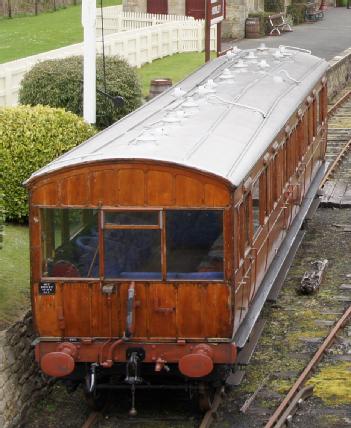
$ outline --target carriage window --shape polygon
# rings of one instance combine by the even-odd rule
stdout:
[[[320,93],[317,93],[316,96],[316,101],[315,99],[316,107],[316,117],[315,122],[316,120],[317,130],[318,128],[318,127],[321,123],[321,115],[320,106],[320,102],[321,96],[320,98]]]
[[[43,276],[56,277],[99,277],[98,232],[98,215],[96,210],[86,209],[52,209],[48,208],[41,211],[42,238],[42,260],[43,264],[42,269]]]
[[[152,225],[159,225],[159,221],[160,213],[153,211],[128,211],[110,212],[106,211],[105,214],[105,223],[109,224],[126,225],[139,225],[143,226]]]
[[[120,211],[118,212],[105,212],[104,239],[104,274],[106,279],[142,279],[146,280],[151,279],[157,280],[162,279],[161,268],[161,229],[159,225],[160,212],[156,211]]]
[[[166,223],[167,275],[167,279],[202,279],[206,280],[217,279],[223,279],[223,261],[224,257],[223,244],[223,212],[218,210],[187,210],[171,211],[166,211]]]
[[[260,209],[259,205],[260,199],[260,192],[259,179],[257,179],[252,188],[252,194],[253,214],[253,227],[254,235],[258,229],[260,225]]]

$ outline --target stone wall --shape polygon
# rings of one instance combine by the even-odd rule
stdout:
[[[351,47],[346,50],[342,52],[329,61],[331,67],[328,72],[328,98],[330,99],[334,97],[338,91],[344,87],[347,83],[351,81]]]
[[[42,396],[46,395],[49,391],[53,381],[48,381],[39,370],[37,365],[34,360],[34,350],[31,344],[35,337],[32,325],[32,320],[31,313],[28,312],[23,319],[17,322],[8,329],[0,332],[0,428],[12,428],[19,427],[21,422],[30,406]]]
[[[228,38],[241,39],[245,37],[245,22],[250,12],[260,11],[264,11],[264,0],[227,0],[226,16],[226,20],[222,23],[222,38]]]

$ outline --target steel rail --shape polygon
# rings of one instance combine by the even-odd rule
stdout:
[[[337,333],[341,329],[351,316],[351,304],[342,316],[334,326],[327,337],[312,358],[286,396],[276,410],[267,423],[264,428],[278,428],[282,426],[282,423],[285,423],[286,419],[289,415],[288,414],[283,422],[281,418],[288,408],[295,396],[299,391],[304,383],[308,378],[314,368],[320,360],[325,352],[333,342]],[[280,425],[277,424],[279,420]]]
[[[329,110],[328,108],[328,117],[334,114],[337,109],[341,107],[341,106],[351,95],[351,90],[350,90],[338,100],[337,101]]]
[[[102,413],[97,411],[94,411],[89,415],[87,419],[82,426],[82,428],[92,428],[94,425],[102,415]]]
[[[343,159],[343,158],[346,154],[351,148],[351,138],[343,147],[342,149],[336,158],[328,168],[326,173],[320,185],[321,189],[325,184],[331,177],[331,176],[335,171],[335,170],[339,164]]]
[[[225,389],[223,385],[222,387],[217,389],[215,394],[211,408],[206,412],[200,424],[199,428],[209,428],[211,424],[216,417],[216,413],[225,395]]]

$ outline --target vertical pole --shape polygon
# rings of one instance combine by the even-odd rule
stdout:
[[[96,123],[96,0],[82,0],[82,24],[84,28],[84,62],[83,95],[83,114],[85,122],[92,124]]]
[[[205,62],[209,62],[210,60],[210,39],[211,19],[211,0],[205,0],[205,8],[206,6],[205,15]]]
[[[222,51],[221,40],[222,23],[220,21],[217,25],[217,57],[219,57]]]

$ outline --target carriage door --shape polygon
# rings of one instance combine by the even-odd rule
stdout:
[[[194,17],[196,19],[205,19],[205,1],[203,0],[186,0],[186,15]]]
[[[236,211],[237,219],[238,241],[239,265],[239,274],[236,279],[237,281],[235,297],[235,308],[236,306],[235,322],[238,323],[244,318],[248,310],[250,300],[252,299],[254,289],[256,273],[256,254],[253,253],[252,242],[253,229],[252,226],[252,196],[250,192],[244,196],[242,203],[238,206]]]
[[[148,0],[147,3],[147,13],[156,14],[168,14],[168,0]]]

